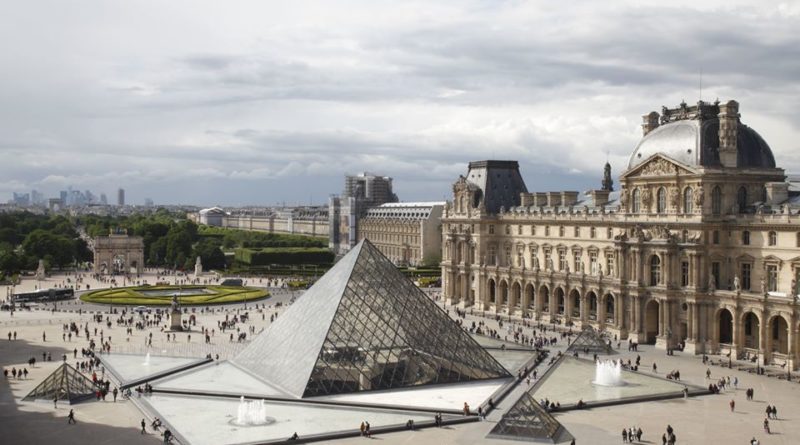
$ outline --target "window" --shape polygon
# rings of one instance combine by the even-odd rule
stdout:
[[[712,243],[715,244],[719,244],[719,232],[718,230],[714,230],[712,233]]]
[[[559,269],[560,271],[564,271],[568,268],[568,264],[567,259],[566,250],[562,249],[560,249],[558,253],[559,259]]]
[[[590,238],[595,238],[596,236],[596,229],[595,227],[591,227],[590,230]]]
[[[721,266],[720,262],[712,262],[711,267],[711,273],[713,278],[714,286],[717,290],[719,288],[720,280],[720,276]]]
[[[505,233],[506,235],[510,235],[510,225],[505,225],[504,230],[505,228]]]
[[[517,228],[517,233],[518,235],[522,235],[523,231],[523,227],[522,225],[518,225]]]
[[[742,244],[745,245],[750,245],[750,232],[748,231],[743,231],[742,234]]]
[[[488,230],[489,234],[494,234],[494,225],[489,225]]]
[[[776,246],[777,244],[777,233],[774,231],[770,231],[768,234],[768,242],[769,246]]]
[[[689,214],[693,213],[693,191],[691,187],[687,187],[684,189],[683,200],[683,205],[684,213]]]
[[[564,237],[565,235],[565,227],[561,226],[559,226],[559,237]]]
[[[611,253],[606,253],[605,257],[606,259],[606,272],[608,276],[614,276],[614,255]]]
[[[531,235],[536,235],[536,227],[537,226],[533,225],[531,227]]]
[[[682,261],[681,264],[681,283],[682,287],[687,287],[689,284],[689,262],[687,261]]]
[[[607,239],[611,239],[613,236],[613,232],[612,228],[607,228],[606,235],[607,233]]]
[[[800,247],[800,233],[799,231],[796,235],[796,247]]]
[[[712,215],[720,215],[721,211],[721,205],[722,197],[721,190],[717,185],[712,191],[711,202],[712,200]]]
[[[545,226],[545,236],[548,237],[550,236],[550,226]]]
[[[657,190],[657,213],[661,214],[666,212],[666,190],[663,186]]]
[[[598,273],[598,253],[596,252],[590,252],[589,254],[590,270],[590,274],[593,275],[597,275]]]
[[[632,213],[638,213],[640,212],[641,204],[641,193],[639,189],[635,188],[632,194],[632,204],[631,209]]]
[[[653,255],[650,260],[650,285],[655,286],[659,285],[661,281],[661,263],[660,259],[657,255]]]
[[[741,280],[740,285],[742,290],[750,291],[751,287],[751,280],[752,264],[748,263],[741,263]]]
[[[746,187],[742,186],[738,189],[737,196],[738,213],[742,213],[745,211],[747,204],[747,191]]]
[[[488,259],[488,265],[492,265],[490,266],[496,265],[496,250],[495,246],[491,245],[488,248],[488,256],[487,261]]]
[[[503,266],[509,267],[512,265],[511,262],[511,248],[510,246],[505,248],[505,250],[504,261]]]
[[[576,250],[577,251],[573,251],[573,271],[577,273],[581,271],[580,252]]]
[[[778,269],[777,265],[770,264],[766,266],[767,282],[767,289],[769,292],[773,292],[777,291],[778,281]]]
[[[580,227],[576,226],[575,228],[574,226],[574,236],[575,238],[579,238],[580,236]]]
[[[552,266],[551,251],[550,249],[545,249],[544,251],[545,269],[548,270],[552,270]]]

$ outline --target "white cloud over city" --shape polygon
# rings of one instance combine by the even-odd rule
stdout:
[[[755,128],[771,145],[778,164],[789,172],[800,172],[800,124],[796,111],[800,106],[800,5],[795,2],[671,2],[373,1],[214,2],[210,1],[50,1],[6,2],[0,6],[0,169],[0,201],[35,188],[52,197],[67,186],[111,195],[122,186],[135,204],[150,196],[158,203],[258,204],[323,202],[328,194],[340,192],[343,175],[366,171],[395,177],[395,189],[402,200],[442,200],[470,160],[519,159],[529,190],[584,189],[598,186],[606,158],[619,175],[640,135],[641,114],[685,101],[692,103],[702,99],[738,99],[743,122]]]

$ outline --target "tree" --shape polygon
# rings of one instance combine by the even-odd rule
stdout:
[[[220,247],[220,240],[205,238],[196,244],[194,248],[193,257],[195,258],[199,256],[205,269],[223,269],[225,265],[225,256]]]

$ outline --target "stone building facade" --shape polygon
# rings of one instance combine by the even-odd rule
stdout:
[[[228,212],[216,207],[202,210],[196,213],[187,214],[187,218],[199,224],[243,230],[282,234],[289,234],[320,237],[328,237],[329,233],[327,206],[318,206],[316,207],[306,207],[275,209],[268,208],[260,209],[249,208],[245,209],[234,209]]]
[[[441,220],[444,202],[412,202],[410,203],[388,203],[369,209],[360,223],[359,240],[367,239],[395,264],[405,266],[417,266],[427,263],[439,263],[441,251]]]
[[[445,298],[453,304],[496,313],[579,326],[587,324],[639,343],[653,343],[660,348],[681,347],[692,353],[732,351],[735,356],[798,368],[800,315],[797,300],[800,269],[800,190],[776,164],[768,144],[753,130],[740,121],[738,102],[687,104],[643,116],[643,135],[619,180],[621,191],[613,191],[609,165],[600,190],[528,193],[513,161],[484,161],[470,164],[468,173],[453,184],[453,201],[446,206],[443,218],[442,277]]]

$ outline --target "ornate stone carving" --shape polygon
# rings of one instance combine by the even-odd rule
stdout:
[[[670,189],[669,194],[670,201],[670,205],[675,208],[677,208],[679,204],[680,198],[680,193],[678,189],[678,187],[673,185]]]
[[[703,205],[704,199],[704,188],[703,186],[699,186],[694,194],[694,202],[695,206],[699,207]]]
[[[621,192],[619,200],[622,208],[625,209],[627,208],[629,197],[629,193],[627,189],[623,189]]]
[[[651,201],[652,203],[652,196],[651,191],[647,188],[642,186],[641,191],[641,200],[643,208],[642,210],[646,212],[649,212]]]
[[[640,175],[645,176],[656,176],[669,174],[673,174],[677,173],[677,167],[673,164],[661,158],[658,158],[651,161],[644,166],[640,172]]]

